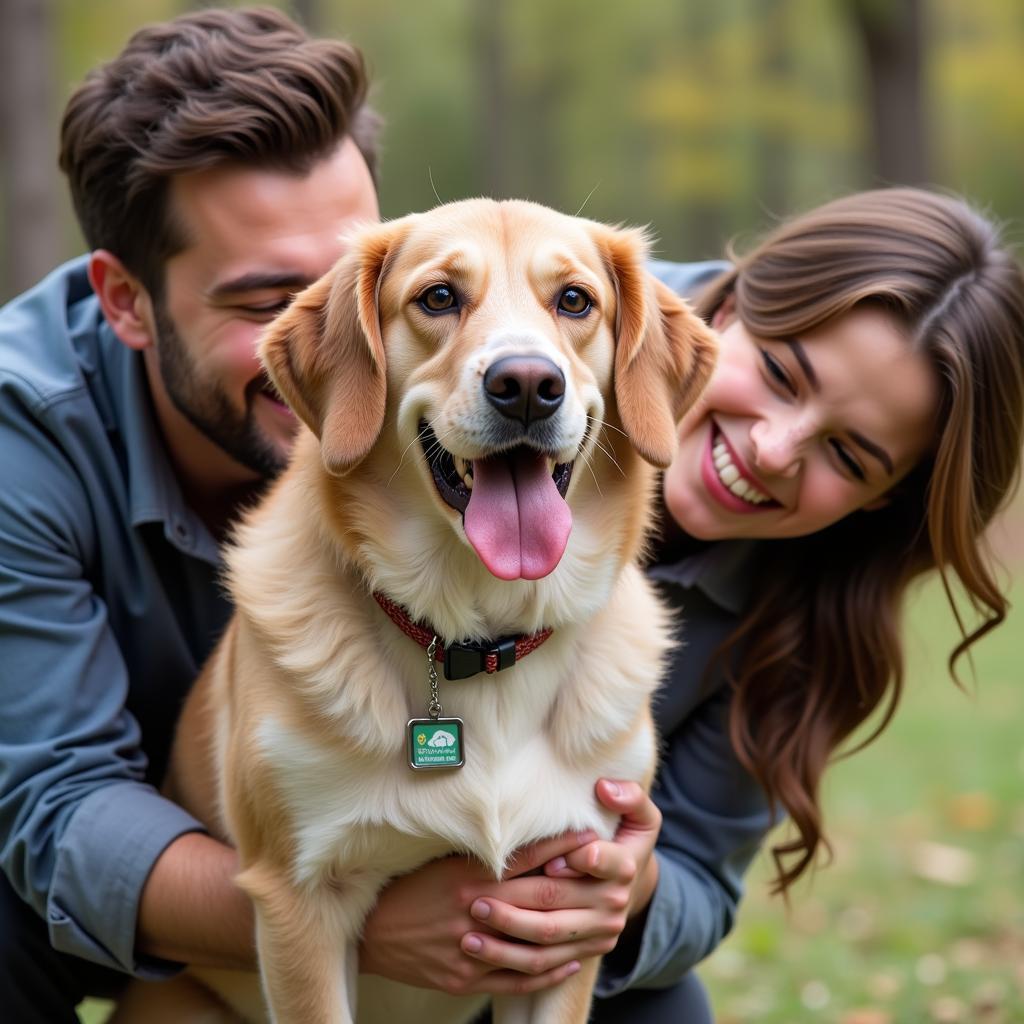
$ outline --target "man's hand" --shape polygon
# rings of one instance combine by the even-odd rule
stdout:
[[[582,958],[602,955],[613,948],[628,919],[646,908],[657,882],[657,863],[652,855],[662,815],[639,785],[601,780],[595,790],[603,805],[623,816],[614,840],[602,841],[592,834],[568,834],[520,849],[501,882],[494,882],[480,865],[468,857],[451,857],[427,865],[387,886],[365,925],[360,969],[420,987],[438,988],[454,994],[532,992],[555,985],[577,971]],[[531,874],[543,865],[544,874]]]

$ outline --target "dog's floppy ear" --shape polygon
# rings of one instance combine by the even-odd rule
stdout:
[[[258,352],[275,387],[293,410],[319,438],[323,463],[331,474],[342,475],[367,455],[382,429],[386,399],[386,367],[378,304],[380,281],[405,231],[400,221],[364,229],[353,240],[351,247],[329,272],[298,295],[286,311],[269,325],[261,340]]]
[[[614,365],[615,395],[622,423],[634,447],[648,462],[665,469],[675,454],[677,421],[699,396],[711,374],[718,351],[714,333],[693,313],[685,302],[644,268],[648,246],[644,231],[606,228],[599,239],[616,289],[616,349]]]

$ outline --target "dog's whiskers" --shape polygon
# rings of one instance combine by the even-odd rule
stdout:
[[[625,473],[610,450],[605,445],[601,443],[598,436],[599,432],[595,432],[594,437],[594,443],[595,447],[600,449],[620,473],[625,477]],[[588,416],[588,420],[593,424],[597,424],[599,427],[607,427],[614,430],[610,425],[601,420]],[[628,436],[624,432],[620,431],[624,436]]]
[[[428,165],[428,177],[434,195],[439,205],[444,205],[439,195],[434,182],[432,174],[432,168]]]
[[[593,458],[591,453],[582,451],[578,457],[581,459],[593,478],[598,492],[602,500],[604,496],[597,476],[592,465]]]
[[[602,182],[599,180],[591,190],[577,211],[576,216],[580,215],[592,196],[600,186]]]
[[[405,457],[410,449],[420,441],[430,428],[427,426],[418,432],[411,442],[406,447],[403,451],[396,469],[388,480],[386,487],[390,487],[391,482],[401,469],[404,462]]]
[[[614,431],[620,434],[628,440],[629,438],[628,434],[622,429],[611,424],[606,421],[588,415],[587,417],[588,421],[610,431]]]
[[[429,424],[419,431],[403,451],[397,467],[388,480],[386,487],[389,487],[402,467],[406,456],[411,448],[422,440],[427,433],[432,429]],[[446,449],[441,440],[436,437],[429,447],[424,448],[424,455],[427,461],[432,467],[436,467],[437,460],[441,458]],[[451,433],[451,427],[448,432]]]

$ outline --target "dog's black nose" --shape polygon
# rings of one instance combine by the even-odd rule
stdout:
[[[489,367],[485,374],[483,384],[487,399],[493,407],[506,417],[517,420],[527,427],[534,421],[546,418],[556,411],[564,399],[565,379],[561,371],[551,360],[541,356],[507,356],[498,360]]]

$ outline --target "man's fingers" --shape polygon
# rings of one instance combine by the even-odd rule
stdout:
[[[537,869],[549,861],[562,856],[595,839],[597,834],[589,830],[582,832],[568,832],[558,836],[542,840],[521,848],[512,855],[509,865],[503,875],[503,879],[515,878]]]

